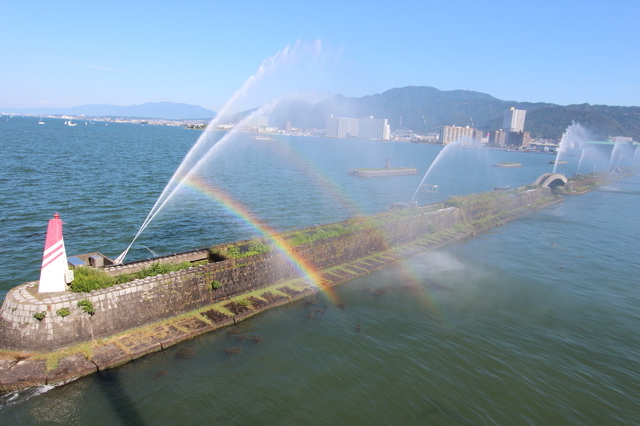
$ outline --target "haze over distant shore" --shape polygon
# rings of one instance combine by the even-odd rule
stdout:
[[[392,129],[407,129],[420,133],[437,132],[442,125],[471,126],[483,131],[491,131],[501,128],[504,111],[512,107],[527,110],[526,130],[535,138],[559,138],[564,130],[573,122],[579,122],[593,133],[594,139],[620,135],[640,139],[640,106],[629,107],[585,104],[564,106],[548,103],[537,103],[501,100],[485,93],[466,90],[442,91],[428,86],[409,86],[389,90],[382,93],[358,98],[352,98],[336,95],[316,103],[299,100],[283,103],[274,109],[269,119],[271,125],[276,126],[288,121],[298,128],[324,128],[327,116],[361,117],[370,116],[388,119]],[[100,117],[104,116],[177,120],[195,119],[209,120],[216,116],[216,112],[199,106],[180,103],[166,102],[150,103],[126,106],[110,105],[84,105],[71,108],[32,108],[22,109],[8,108],[0,109],[3,113],[27,115],[59,115]],[[237,117],[245,116],[246,112],[238,111]]]

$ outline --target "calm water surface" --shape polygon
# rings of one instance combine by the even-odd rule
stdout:
[[[336,292],[346,306],[341,310],[320,296],[260,314],[237,327],[242,334],[262,341],[233,337],[224,330],[216,331],[112,370],[86,377],[59,388],[43,387],[0,396],[0,416],[6,424],[251,424],[631,424],[640,423],[640,292],[638,285],[640,178],[632,177],[536,213],[469,240],[449,246],[339,286]],[[68,254],[98,251],[113,257],[125,249],[170,176],[200,133],[179,128],[99,123],[68,128],[56,119],[38,127],[36,117],[0,120],[0,292],[37,277],[47,220],[58,210],[65,222],[65,240]],[[328,139],[280,137],[263,142],[241,134],[200,173],[208,182],[223,189],[276,229],[290,229],[380,211],[393,202],[409,200],[440,148],[432,146]],[[136,259],[253,236],[252,227],[195,188],[183,190],[144,232],[128,257]],[[462,148],[441,159],[425,182],[438,185],[439,193],[420,193],[421,204],[505,185],[520,186],[551,170],[552,156]],[[360,179],[346,174],[353,167],[382,167],[388,157],[394,166],[417,167],[420,175],[381,179]],[[490,166],[499,161],[521,162],[520,169],[497,169]],[[578,162],[570,157],[563,173],[573,174]],[[607,159],[593,159],[589,167],[606,167]],[[242,353],[225,355],[230,346]]]

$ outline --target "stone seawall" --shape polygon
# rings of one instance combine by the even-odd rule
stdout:
[[[304,273],[283,253],[273,250],[266,253],[243,258],[225,260],[162,275],[141,279],[88,293],[38,294],[36,281],[16,287],[8,293],[0,310],[0,349],[28,351],[49,351],[62,349],[78,343],[104,338],[120,332],[168,318],[244,293],[297,278],[304,278]],[[449,231],[457,227],[466,234],[472,234],[498,225],[522,213],[537,209],[540,204],[552,198],[548,188],[516,192],[488,193],[481,196],[460,197],[452,200],[453,204],[439,209],[422,208],[364,218],[362,222],[375,221],[371,227],[293,247],[294,258],[303,258],[313,270],[321,271],[409,244],[427,236]],[[96,312],[92,315],[87,314],[77,303],[83,300],[90,301]],[[133,264],[137,270],[159,260],[154,259]],[[203,258],[202,251],[185,253],[189,258]],[[176,255],[169,257],[179,263],[184,256]],[[33,316],[37,313],[45,313],[45,317],[39,320]],[[67,309],[69,314],[61,317],[59,309]],[[129,273],[126,266],[114,268]],[[222,284],[214,289],[214,281]]]
[[[0,308],[0,392],[45,384],[58,384],[124,363],[226,325],[237,323],[264,310],[308,296],[323,289],[367,274],[418,254],[464,238],[561,201],[548,188],[494,192],[450,199],[447,203],[386,213],[330,225],[335,227],[346,226],[351,232],[292,247],[288,256],[276,250],[243,258],[225,259],[216,252],[217,248],[248,243],[243,242],[190,252],[133,263],[117,269],[129,273],[133,268],[140,269],[158,261],[180,263],[187,257],[198,261],[204,256],[218,261],[176,272],[138,280],[89,293],[37,294],[37,282],[24,284],[11,290]],[[95,312],[91,315],[77,305],[82,301],[90,301]],[[316,270],[315,279],[311,280],[304,269]],[[311,235],[322,227],[299,231]],[[302,258],[306,266],[302,270],[298,263]],[[39,320],[33,315],[37,313],[46,313]],[[68,310],[67,316],[60,315],[61,309]]]

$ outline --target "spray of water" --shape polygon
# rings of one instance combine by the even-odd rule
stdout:
[[[587,148],[582,148],[582,150],[580,158],[576,172],[576,174],[579,174],[582,163],[585,155],[586,149]]]
[[[23,403],[27,401],[32,398],[47,392],[55,388],[55,386],[51,385],[42,385],[44,386],[39,386],[10,392],[0,395],[0,411],[14,405]]]
[[[429,174],[441,160],[442,158],[446,156],[449,151],[461,145],[462,142],[460,140],[453,142],[448,144],[441,150],[433,161],[425,174],[419,184],[411,200],[411,203],[415,202],[417,195]]]
[[[180,173],[176,171],[156,202],[138,231],[125,251],[113,261],[117,264],[122,263],[125,257],[139,236],[149,224],[191,177],[197,174],[198,170],[216,153],[222,149],[228,142],[234,138],[237,133],[257,116],[262,114],[268,109],[278,102],[274,100],[274,103],[255,111],[239,123],[214,144],[209,147],[208,150],[201,154],[193,164],[188,168],[179,168]]]
[[[149,251],[153,256],[157,256],[157,254],[152,250],[148,247],[144,245],[139,245]]]
[[[619,167],[623,156],[623,152],[625,144],[623,138],[617,137],[614,142],[615,142],[614,146],[611,153],[610,161],[609,166],[610,171],[613,167],[614,162],[617,157],[617,164]]]
[[[210,123],[180,164],[158,198],[129,245],[115,260],[116,265],[121,263],[136,240],[156,216],[182,187],[184,183],[243,127],[249,121],[272,110],[278,103],[299,97],[302,89],[306,89],[307,97],[311,90],[321,91],[326,77],[325,69],[331,68],[342,52],[335,53],[329,48],[323,47],[322,41],[318,40],[312,43],[297,42],[288,46],[262,63],[255,74],[251,76],[223,107],[217,115]],[[256,110],[218,141],[215,136],[217,126],[232,118],[235,113],[255,107],[256,104],[265,106]]]
[[[577,149],[584,148],[584,143],[588,138],[588,133],[586,129],[578,123],[573,122],[565,131],[561,139],[553,168],[553,173],[555,173],[562,154],[566,153],[570,149]]]

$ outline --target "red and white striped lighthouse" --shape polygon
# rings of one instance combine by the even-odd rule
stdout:
[[[73,271],[69,271],[67,260],[62,231],[62,221],[59,214],[55,213],[53,219],[49,220],[44,250],[38,293],[53,292],[60,292],[66,290],[66,285],[73,280]]]

